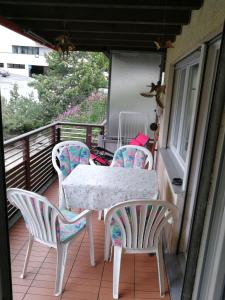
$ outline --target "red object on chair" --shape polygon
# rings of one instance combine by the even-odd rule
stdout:
[[[140,141],[135,140],[137,139],[136,138],[132,139],[129,143],[129,145],[135,145],[140,146],[142,145],[138,142]]]
[[[139,132],[135,139],[137,143],[140,143],[137,145],[144,146],[148,143],[148,142],[150,138],[149,137],[149,136],[142,134],[144,133]]]

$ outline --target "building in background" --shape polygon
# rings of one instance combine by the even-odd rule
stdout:
[[[32,74],[44,74],[46,71],[48,66],[44,55],[52,50],[30,39],[4,27],[0,25],[0,34],[1,38],[0,49],[0,85],[1,95],[8,100],[10,95],[10,91],[15,83],[18,85],[18,90],[20,94],[26,96],[33,92],[34,96],[36,96],[35,91],[26,84],[32,80]],[[6,77],[7,73],[10,74]]]

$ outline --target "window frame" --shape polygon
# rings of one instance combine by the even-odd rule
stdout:
[[[172,87],[171,105],[170,122],[169,126],[167,147],[170,149],[173,155],[178,163],[184,174],[184,178],[188,166],[190,154],[191,144],[195,122],[195,118],[197,110],[198,101],[201,84],[201,77],[203,65],[203,52],[205,53],[204,47],[202,47],[197,49],[191,54],[183,59],[179,62],[174,65],[173,88]],[[188,142],[187,152],[185,160],[182,157],[180,153],[182,142],[182,135],[184,120],[184,116],[186,105],[188,100],[188,96],[191,77],[191,68],[198,64],[198,69],[196,77],[196,92],[194,96],[193,106],[191,115]],[[177,146],[174,145],[174,134],[177,127],[174,126],[176,119],[179,102],[178,94],[180,94],[180,82],[182,74],[182,71],[185,71],[185,75],[182,94],[181,106],[180,115],[180,119],[177,125],[179,126],[178,130],[177,139]],[[178,77],[178,83],[176,83],[176,72],[179,72]]]

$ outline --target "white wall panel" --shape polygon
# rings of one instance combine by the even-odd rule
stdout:
[[[111,78],[110,92],[108,129],[109,129],[108,135],[112,137],[117,137],[118,129],[118,119],[120,111],[134,111],[146,113],[148,117],[149,124],[155,120],[154,109],[157,107],[154,98],[145,98],[139,94],[149,89],[146,85],[152,82],[156,83],[159,79],[160,69],[161,55],[157,53],[129,52],[120,52],[116,51],[112,53]]]

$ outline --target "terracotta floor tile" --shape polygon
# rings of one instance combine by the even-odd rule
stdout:
[[[162,298],[160,297],[160,293],[158,292],[151,291],[147,292],[143,291],[135,291],[135,297],[139,298],[153,300],[151,299],[157,300],[161,300]],[[169,300],[169,296],[167,293],[163,299],[164,300]]]
[[[98,299],[98,295],[97,293],[93,293],[82,291],[84,292],[78,292],[77,290],[74,294],[74,291],[65,291],[62,296],[61,300],[72,300],[70,299],[77,300],[96,300]]]
[[[37,287],[33,287],[33,286],[29,288],[28,293],[31,294],[41,295],[48,296],[53,296],[54,294],[54,288]]]
[[[61,298],[59,297],[52,296],[40,295],[28,294],[30,293],[26,294],[26,295],[23,300],[56,300]]]
[[[47,288],[51,288],[53,289],[55,285],[55,282],[54,281],[50,281],[38,280],[34,279],[31,285],[32,287]]]
[[[13,293],[13,300],[22,300],[24,298],[25,294],[21,293]]]
[[[28,286],[24,286],[15,284],[13,286],[13,293],[21,293],[25,294],[27,291],[29,287]]]

